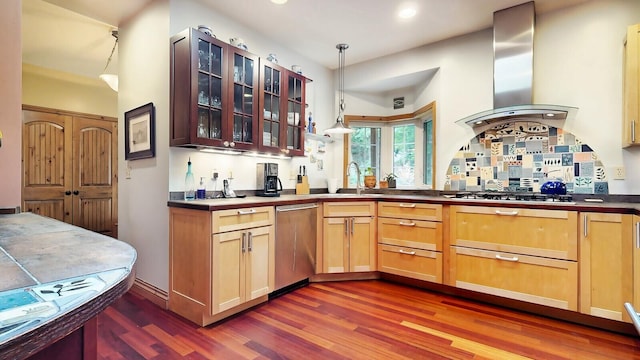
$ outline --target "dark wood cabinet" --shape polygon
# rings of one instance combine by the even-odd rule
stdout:
[[[305,119],[305,85],[308,80],[303,76],[261,58],[260,89],[261,111],[260,115],[259,134],[260,149],[265,152],[276,153],[282,153],[289,156],[304,156],[304,136],[306,124]]]
[[[228,148],[246,151],[248,150],[297,156],[304,156],[305,110],[305,84],[310,81],[303,76],[270,62],[239,48],[230,45],[194,29],[187,29],[171,38],[171,88],[170,146]]]
[[[248,52],[225,43],[194,29],[187,29],[171,38],[171,87],[170,146],[235,148],[241,150],[257,150],[257,124],[258,66],[258,57]]]

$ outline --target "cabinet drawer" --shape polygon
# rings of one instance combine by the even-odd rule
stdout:
[[[475,206],[452,206],[450,214],[450,231],[451,245],[456,245],[490,250],[501,251],[568,260],[577,260],[577,212],[560,210],[539,210],[516,208],[484,207]]]
[[[380,244],[378,245],[378,253],[379,271],[394,274],[411,278],[440,283],[442,283],[442,253],[417,249]]]
[[[262,226],[267,226],[274,223],[274,208],[269,206],[264,207],[260,207],[214,211],[213,210],[211,219],[212,223],[212,233],[218,233]]]
[[[442,251],[442,223],[435,222],[405,219],[382,218],[378,217],[378,242],[386,244],[415,248],[434,251]]]
[[[325,202],[323,205],[323,217],[340,217],[375,216],[375,202]]]
[[[385,217],[434,221],[442,221],[442,205],[438,204],[428,204],[401,202],[378,202],[378,216]]]
[[[450,272],[452,285],[461,288],[553,307],[576,311],[578,294],[578,271],[577,262],[502,252],[498,252],[452,246],[450,259],[451,263]]]

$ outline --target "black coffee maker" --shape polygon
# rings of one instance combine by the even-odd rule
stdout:
[[[257,163],[257,186],[258,190],[256,195],[261,196],[266,196],[275,197],[279,196],[279,191],[282,191],[282,184],[278,176],[278,163]]]

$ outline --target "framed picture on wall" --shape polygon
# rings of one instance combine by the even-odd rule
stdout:
[[[151,158],[155,156],[155,113],[153,103],[149,103],[126,112],[125,113],[125,160],[133,160],[147,158]]]

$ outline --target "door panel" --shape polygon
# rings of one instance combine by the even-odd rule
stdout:
[[[93,119],[75,117],[73,125],[73,136],[74,156],[76,156],[73,180],[74,198],[73,215],[73,224],[91,230],[109,235],[113,233],[114,215],[117,211],[117,203],[114,194],[114,186],[117,181],[115,173],[117,168],[117,132],[116,123]]]
[[[71,131],[65,131],[71,124],[71,116],[31,111],[24,110],[23,115],[23,181],[22,194],[24,211],[30,211],[35,213],[71,223],[72,219],[72,214],[70,210],[72,206],[72,160],[66,155],[71,153]]]

